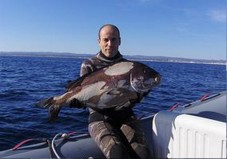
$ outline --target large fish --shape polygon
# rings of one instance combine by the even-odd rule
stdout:
[[[72,105],[76,107],[89,107],[98,110],[102,110],[107,108],[111,108],[116,110],[120,109],[124,107],[129,107],[133,105],[133,103],[139,102],[152,88],[160,83],[161,78],[160,74],[153,69],[139,62],[129,61],[125,61],[123,62],[119,62],[101,69],[92,73],[88,75],[84,75],[68,85],[67,91],[63,94],[59,96],[56,96],[40,101],[37,105],[42,107],[49,108],[49,119],[52,120],[56,119],[60,110],[62,106],[68,106]]]

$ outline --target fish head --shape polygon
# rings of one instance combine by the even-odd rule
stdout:
[[[132,87],[136,92],[141,93],[145,93],[149,92],[152,88],[160,84],[161,79],[161,75],[158,72],[151,68],[143,64],[136,64],[132,70],[130,76],[130,83]]]

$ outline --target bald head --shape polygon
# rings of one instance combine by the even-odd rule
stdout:
[[[104,25],[99,29],[98,36],[100,39],[100,34],[103,28],[104,29],[105,27],[109,28],[107,27],[114,29],[116,31],[117,31],[119,38],[120,36],[120,32],[117,26],[110,24],[106,24]]]
[[[98,36],[99,36],[98,41],[101,51],[107,58],[111,58],[115,57],[118,53],[118,47],[119,47],[121,42],[119,29],[114,25],[110,24],[105,24],[107,25],[104,25],[100,28]]]

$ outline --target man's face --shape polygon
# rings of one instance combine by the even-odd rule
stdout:
[[[118,31],[114,28],[110,26],[107,26],[103,28],[102,29],[100,32],[100,38],[98,40],[99,45],[102,52],[106,57],[111,58],[115,56],[118,52],[118,48],[120,44],[120,39]]]

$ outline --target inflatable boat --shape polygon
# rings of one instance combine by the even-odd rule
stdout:
[[[164,110],[152,115],[142,118],[141,123],[145,133],[151,151],[156,158],[226,158],[226,106],[227,92],[226,91],[207,96],[203,96],[201,99],[185,105],[175,105],[168,110]],[[29,139],[17,144],[12,149],[6,150],[0,152],[0,158],[71,158],[75,159],[95,158],[105,158],[104,156],[96,144],[90,137],[88,134],[78,134],[74,132],[68,133],[60,133],[50,139]]]

